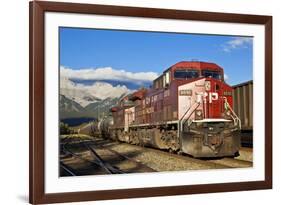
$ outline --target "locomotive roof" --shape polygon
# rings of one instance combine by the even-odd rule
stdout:
[[[209,62],[197,61],[181,61],[173,65],[164,71],[164,73],[169,70],[173,70],[177,68],[181,68],[185,67],[199,69],[203,69],[220,70],[224,70],[221,67],[214,63]]]
[[[141,89],[136,91],[129,96],[129,100],[133,100],[133,101],[137,99],[143,99],[143,98],[145,95],[147,91],[147,89],[143,88]]]

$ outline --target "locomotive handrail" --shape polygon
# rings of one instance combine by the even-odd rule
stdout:
[[[190,106],[181,118],[180,121],[182,121],[185,116],[194,104],[191,106]]]
[[[230,116],[232,117],[234,121],[238,121],[239,128],[241,129],[241,120],[240,119],[234,111],[229,104],[227,100],[227,98],[224,98],[226,104],[228,109],[229,109],[234,116],[235,117]]]
[[[201,102],[196,102],[191,106],[190,106],[184,114],[179,121],[179,128],[181,132],[182,130],[182,124],[183,124],[186,122],[198,107],[199,107],[200,103]],[[183,119],[190,110],[194,105],[195,104],[197,104],[196,109],[195,107],[191,113],[187,119],[186,117],[186,120],[184,122],[184,123],[182,123],[182,119],[183,120],[185,119]]]
[[[186,122],[191,116],[199,106],[201,103],[200,102],[196,102],[197,104],[197,105],[190,114],[185,120],[183,123],[184,125]],[[194,102],[193,106],[195,104]]]
[[[179,143],[182,144],[181,137],[183,128],[182,130],[182,121],[183,119],[189,111],[193,106],[193,105],[197,103],[198,105],[196,107],[191,114],[195,111],[194,110],[198,109],[197,108],[200,104],[200,102],[197,102],[195,103],[187,109],[187,110],[179,121],[178,124],[178,133]],[[191,115],[188,117],[189,118]]]

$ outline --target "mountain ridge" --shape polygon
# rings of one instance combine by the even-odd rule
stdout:
[[[60,94],[61,94],[68,98],[78,103],[83,107],[85,107],[90,104],[93,103],[102,101],[108,98],[118,98],[124,94],[125,93],[129,93],[133,91],[129,89],[124,85],[119,84],[115,86],[114,86],[106,82],[100,82],[98,81],[93,83],[89,85],[85,85],[80,83],[76,83],[65,77],[61,77],[60,80]]]
[[[98,81],[88,85],[85,85],[80,83],[76,83],[72,81],[66,77],[60,77],[60,105],[59,107],[60,119],[85,117],[89,117],[100,118],[104,116],[109,114],[110,108],[117,104],[120,98],[124,96],[134,91],[129,89],[124,85],[119,84],[114,86],[106,82],[100,82]]]

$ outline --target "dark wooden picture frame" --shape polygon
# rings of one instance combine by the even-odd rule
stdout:
[[[263,189],[268,189],[272,188],[272,16],[249,15],[218,13],[191,11],[145,8],[110,6],[86,4],[47,2],[34,1],[30,3],[29,7],[30,11],[30,32],[29,36],[30,48],[30,100],[29,111],[30,118],[29,161],[30,159],[29,172],[30,187],[29,194],[30,203],[36,204],[41,203],[70,202],[77,201],[99,200],[127,198],[160,196],[188,194],[235,191]],[[44,79],[44,17],[45,12],[62,12],[84,14],[94,14],[133,17],[191,20],[211,22],[241,23],[265,25],[265,69],[264,73],[265,83],[265,143],[264,147],[265,151],[265,181],[259,181],[227,183],[196,185],[190,185],[128,189],[97,191],[46,194],[44,188],[44,128],[45,126],[44,117],[45,88]]]

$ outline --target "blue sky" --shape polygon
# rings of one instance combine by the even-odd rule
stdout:
[[[152,72],[160,74],[167,68],[180,61],[189,60],[193,60],[213,62],[224,68],[225,73],[228,77],[227,82],[231,85],[237,84],[252,79],[253,55],[253,47],[252,38],[247,37],[208,35],[167,33],[153,32],[144,32],[109,30],[84,29],[72,28],[60,28],[60,65],[72,70],[91,69],[110,67],[115,70],[121,70],[132,73],[147,72]]]

